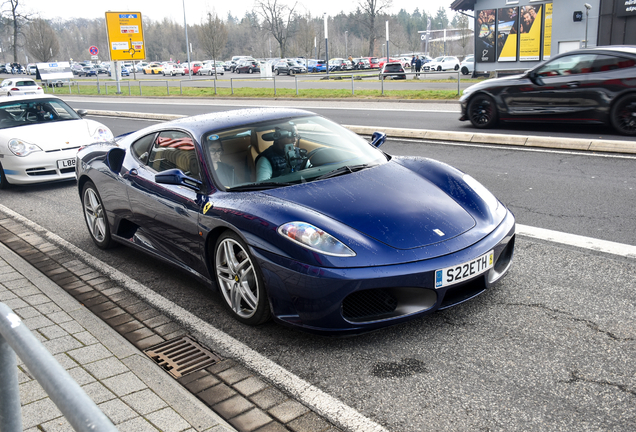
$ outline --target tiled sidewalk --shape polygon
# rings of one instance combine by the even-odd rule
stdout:
[[[161,370],[144,354],[57,285],[0,243],[0,300],[12,309],[32,332],[110,419],[120,432],[171,432],[192,431],[225,432],[235,430],[187,390]],[[18,376],[22,408],[23,429],[30,432],[51,431],[73,431],[71,427],[18,357]]]

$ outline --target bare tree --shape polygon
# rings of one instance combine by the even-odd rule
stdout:
[[[294,33],[294,20],[295,18],[294,11],[297,5],[297,1],[292,7],[279,3],[278,0],[257,0],[255,4],[255,9],[258,14],[263,20],[262,24],[265,29],[270,32],[279,44],[281,57],[285,58],[288,38]]]
[[[51,25],[45,20],[39,18],[32,21],[29,25],[28,35],[26,37],[26,49],[35,59],[41,62],[49,62],[58,56],[60,49],[58,39]]]
[[[204,52],[214,60],[215,64],[215,77],[216,75],[216,63],[217,57],[224,48],[228,39],[228,33],[226,25],[218,16],[215,12],[208,12],[206,21],[202,21],[201,25],[197,28],[198,32],[199,42]]]
[[[392,0],[358,0],[358,9],[359,19],[367,30],[369,39],[369,48],[368,55],[373,57],[377,30],[376,26],[377,24],[377,20],[380,14],[392,4]]]
[[[19,39],[22,35],[22,27],[31,19],[31,15],[18,12],[19,5],[19,0],[6,0],[2,5],[2,15],[4,16],[8,15],[8,18],[12,27],[12,38],[13,60],[14,62],[18,62],[18,55]],[[9,6],[9,10],[4,9]]]

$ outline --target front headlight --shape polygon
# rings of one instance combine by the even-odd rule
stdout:
[[[485,201],[488,206],[493,210],[498,208],[499,202],[495,196],[485,187],[480,183],[469,175],[464,173],[463,179],[466,184]]]
[[[22,157],[28,156],[29,154],[43,150],[36,145],[28,143],[22,140],[18,139],[11,139],[8,144],[9,150],[17,156]]]
[[[112,133],[107,127],[103,126],[98,126],[92,136],[92,138],[96,141],[112,141],[114,137]]]
[[[351,249],[329,234],[322,230],[308,223],[302,222],[290,222],[280,226],[278,229],[279,234],[302,246],[314,251],[328,255],[343,257],[351,257],[357,255]]]

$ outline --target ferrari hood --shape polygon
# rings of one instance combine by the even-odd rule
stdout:
[[[265,194],[302,205],[347,225],[353,229],[397,249],[412,249],[442,242],[457,236],[471,229],[475,224],[473,217],[454,200],[436,186],[416,173],[401,165],[389,162],[385,164],[357,172],[319,181],[304,184],[300,187],[290,187],[268,190]]]
[[[89,120],[78,119],[80,120],[71,120],[22,126],[3,130],[0,131],[7,141],[13,138],[17,138],[32,144],[36,145],[45,151],[58,150],[77,147],[88,144],[94,141],[91,135],[90,127],[92,126]],[[93,132],[97,127],[92,127]]]

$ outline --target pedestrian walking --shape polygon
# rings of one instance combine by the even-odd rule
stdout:
[[[415,65],[416,77],[419,78],[419,74],[421,70],[422,64],[422,60],[417,56],[415,61]]]

